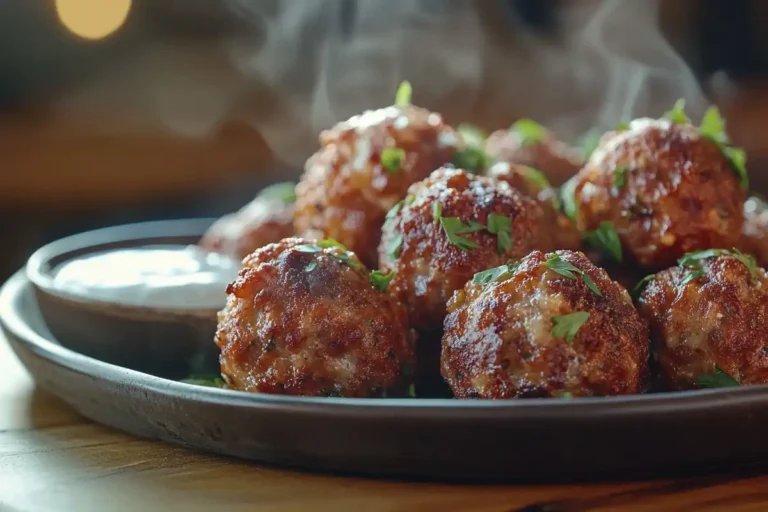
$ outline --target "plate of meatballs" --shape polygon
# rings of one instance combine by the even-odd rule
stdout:
[[[768,209],[758,194],[750,193],[745,152],[731,143],[717,107],[711,107],[697,124],[687,116],[682,99],[657,119],[636,119],[607,131],[589,147],[575,148],[532,119],[522,119],[489,135],[468,124],[451,125],[439,114],[412,104],[410,84],[402,83],[391,106],[361,113],[323,132],[299,182],[269,186],[240,211],[211,222],[115,228],[120,235],[100,233],[99,248],[140,246],[155,237],[191,246],[202,255],[226,256],[238,264],[218,286],[222,303],[178,313],[167,307],[109,306],[121,315],[99,334],[99,355],[77,345],[106,309],[88,304],[89,321],[71,322],[83,300],[65,296],[41,284],[40,271],[87,251],[82,238],[67,241],[67,253],[44,248],[0,293],[0,319],[15,351],[39,382],[91,418],[135,434],[223,454],[301,468],[377,475],[472,479],[545,479],[696,471],[759,460],[768,455],[762,433],[768,422],[768,275]],[[205,350],[183,350],[193,337],[157,326],[173,321],[195,326]],[[154,360],[150,367],[114,359],[113,352],[130,353],[131,361]],[[153,324],[143,332],[132,329],[151,316]]]

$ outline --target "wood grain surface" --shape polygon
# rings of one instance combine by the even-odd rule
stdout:
[[[388,481],[319,475],[265,468],[257,465],[138,439],[87,421],[59,401],[37,389],[0,334],[0,373],[3,377],[0,389],[0,511],[102,511],[127,512],[165,510],[220,512],[241,511],[367,511],[579,512],[594,511],[768,511],[768,478],[756,470],[671,481],[660,481],[554,485],[468,485]]]

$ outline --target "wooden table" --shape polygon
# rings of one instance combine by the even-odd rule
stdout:
[[[37,389],[0,334],[0,511],[93,511],[128,512],[166,510],[190,512],[270,511],[357,512],[400,511],[547,512],[626,511],[768,511],[768,476],[746,473],[667,481],[546,486],[522,485],[447,485],[435,483],[412,483],[336,477],[263,468],[257,465],[138,439],[93,423],[81,417],[58,400]]]

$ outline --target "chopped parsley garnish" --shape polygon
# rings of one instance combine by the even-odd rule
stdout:
[[[487,220],[487,230],[491,233],[496,235],[497,239],[497,250],[499,255],[503,255],[507,251],[511,250],[512,246],[511,224],[511,220],[509,217],[498,215],[494,213],[489,213]]]
[[[613,185],[617,190],[623,188],[626,183],[627,175],[627,171],[628,171],[627,167],[622,166],[615,169],[613,176]]]
[[[259,193],[259,197],[270,199],[277,199],[286,203],[292,203],[296,201],[295,183],[291,182],[283,182],[271,185],[265,188]]]
[[[390,259],[398,259],[401,253],[401,249],[403,238],[402,234],[396,233],[390,240],[387,246],[386,250],[387,254]]]
[[[734,378],[716,365],[715,368],[715,372],[710,374],[703,374],[698,376],[695,381],[695,384],[703,388],[714,388],[733,387],[737,387],[741,385],[740,381]]]
[[[622,248],[620,240],[616,231],[612,223],[608,221],[602,221],[599,226],[598,229],[584,234],[585,241],[596,250],[607,256],[611,257],[617,261],[622,263]]]
[[[649,274],[641,279],[634,287],[631,294],[634,299],[638,299],[642,293],[642,292],[647,285],[651,281],[655,278],[655,274]]]
[[[573,395],[572,392],[566,391],[561,391],[560,393],[559,391],[558,397],[566,400],[570,400],[573,399]]]
[[[434,222],[439,222],[440,219],[442,214],[442,206],[440,202],[436,200],[433,203],[432,213]]]
[[[518,135],[521,143],[524,146],[535,144],[539,142],[547,135],[548,131],[544,126],[530,119],[520,119],[511,126],[510,130]]]
[[[682,280],[681,279],[680,285],[683,286],[687,285],[689,282],[697,278],[702,277],[706,274],[702,271],[694,271],[686,274]]]
[[[556,338],[565,337],[565,341],[570,344],[583,324],[587,321],[590,315],[588,312],[581,311],[561,316],[550,317],[553,324],[551,335]]]
[[[601,130],[594,128],[588,131],[581,136],[577,144],[583,154],[584,160],[588,160],[593,152],[598,146],[603,134]]]
[[[603,296],[601,291],[588,274],[581,269],[560,258],[557,254],[551,254],[542,265],[556,273],[573,280],[577,280],[577,275],[581,276],[586,286],[594,293],[599,296]]]
[[[616,125],[615,130],[620,132],[623,131],[627,131],[629,128],[629,123],[627,122],[621,122]]]
[[[746,266],[752,276],[755,277],[758,275],[758,268],[754,256],[745,254],[737,249],[732,250],[718,249],[709,249],[709,250],[687,253],[677,261],[681,266],[691,268],[699,271],[703,270],[701,262],[706,259],[722,256],[729,256],[736,259]]]
[[[474,232],[485,228],[483,226],[473,221],[469,225],[465,225],[458,217],[440,217],[439,222],[448,238],[448,242],[466,252],[478,247],[478,244],[468,238],[460,236],[461,234]]]
[[[463,123],[458,125],[458,131],[466,145],[474,147],[484,147],[487,136],[483,130],[475,126],[465,123]]]
[[[415,389],[415,385],[412,383],[410,383],[407,389],[406,393],[407,397],[412,398],[417,398],[417,397]]]
[[[560,196],[563,212],[571,221],[576,222],[578,214],[578,207],[575,195],[575,191],[577,184],[575,178],[571,178],[564,184],[562,186],[560,190]]]
[[[551,186],[545,175],[540,171],[532,167],[524,166],[523,169],[524,175],[524,179],[531,185],[537,187],[541,189],[546,189],[551,188]]]
[[[399,86],[396,93],[395,98],[395,104],[397,107],[404,108],[411,104],[412,92],[412,87],[409,81],[403,81]]]
[[[685,100],[681,98],[677,100],[672,109],[664,114],[664,117],[670,121],[676,124],[690,124],[691,120],[690,119],[685,112]]]
[[[405,150],[398,148],[383,148],[381,154],[381,164],[389,174],[394,174],[399,171],[403,161],[405,158]]]
[[[481,171],[487,168],[493,159],[485,152],[485,146],[486,134],[480,129],[474,126],[467,124],[459,124],[458,131],[464,143],[461,147],[456,150],[451,161],[456,167],[471,171]]]
[[[501,277],[505,277],[509,274],[512,274],[519,265],[518,263],[511,265],[503,265],[483,271],[474,274],[472,281],[473,284],[478,284],[482,285],[499,280]]]
[[[313,259],[307,264],[304,270],[306,271],[304,272],[310,272],[314,270],[317,266],[317,264],[316,260]]]
[[[370,275],[370,280],[372,285],[382,292],[386,291],[388,286],[391,281],[395,276],[398,271],[394,270],[386,274],[378,270],[374,270]]]
[[[362,265],[353,258],[354,254],[347,250],[345,246],[339,242],[333,239],[324,239],[313,243],[298,245],[294,250],[306,253],[316,253],[321,252],[325,249],[338,249],[341,251],[336,251],[330,255],[338,261],[358,270],[362,270]],[[316,264],[313,260],[305,267],[305,271],[310,271],[316,269]]]
[[[397,215],[403,204],[403,200],[402,200],[397,203],[388,211],[386,215],[386,219],[389,220],[393,218]]]
[[[711,106],[705,113],[702,119],[699,129],[700,134],[717,145],[728,161],[731,168],[734,173],[739,180],[741,188],[748,191],[749,181],[746,165],[746,153],[743,149],[735,147],[729,145],[729,138],[725,130],[725,122],[716,106]]]
[[[200,386],[221,388],[225,386],[225,382],[220,375],[194,374],[180,381],[180,382],[188,384]]]

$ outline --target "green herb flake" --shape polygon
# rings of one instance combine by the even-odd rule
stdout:
[[[496,235],[497,239],[497,250],[499,255],[502,255],[506,252],[512,249],[511,219],[509,217],[498,215],[494,213],[489,213],[487,221],[487,230],[491,233]]]
[[[578,275],[582,276],[583,281],[589,290],[599,296],[603,296],[602,292],[592,279],[586,272],[562,259],[556,254],[551,254],[542,265],[548,268],[554,272],[570,279],[576,280]]]
[[[740,381],[734,378],[716,365],[715,368],[715,372],[710,374],[703,374],[698,376],[695,381],[695,384],[702,388],[713,388],[736,387],[741,385]]]
[[[655,274],[649,274],[644,277],[637,283],[633,289],[631,295],[636,301],[640,296],[647,285],[649,283],[655,278]]]
[[[448,242],[464,251],[469,251],[478,247],[478,244],[468,238],[460,236],[462,234],[480,230],[485,228],[477,223],[475,223],[480,229],[473,229],[471,225],[466,225],[457,217],[440,217],[440,224],[448,239]]]
[[[295,247],[295,250],[299,252],[310,253],[314,253],[322,251],[322,247],[313,243],[308,244],[303,244]]]
[[[395,99],[395,105],[400,108],[404,108],[411,105],[412,93],[412,87],[410,81],[403,81],[399,86],[396,92]]]
[[[466,146],[455,149],[451,162],[456,168],[463,169],[472,172],[481,172],[490,166],[492,159],[483,149],[470,146]]]
[[[680,282],[680,286],[684,286],[686,285],[691,281],[700,277],[702,277],[706,274],[702,271],[694,271],[686,274]]]
[[[616,131],[620,132],[629,130],[629,123],[627,122],[621,122],[616,125],[615,130]]]
[[[394,270],[386,274],[378,270],[374,270],[370,275],[370,280],[372,285],[380,291],[384,293],[387,289],[389,284],[395,276],[398,271]]]
[[[403,201],[402,200],[397,203],[389,210],[388,211],[386,215],[386,220],[390,220],[396,217],[403,205]]]
[[[685,110],[685,100],[681,98],[677,100],[672,109],[664,114],[664,117],[670,121],[676,124],[690,124],[691,122],[690,118],[686,115]]]
[[[754,256],[746,254],[737,249],[732,250],[720,249],[709,249],[696,252],[688,253],[678,260],[680,266],[691,268],[695,270],[702,270],[702,261],[711,258],[722,256],[729,256],[735,258],[747,267],[752,277],[758,276],[758,267]]]
[[[417,395],[415,390],[415,386],[412,382],[408,387],[406,393],[407,397],[410,398],[417,398]]]
[[[390,174],[394,174],[398,172],[405,158],[406,154],[404,150],[399,148],[384,148],[381,152],[381,163],[385,170]]]
[[[220,375],[197,374],[193,374],[182,380],[180,382],[187,384],[207,387],[224,388],[225,382]]]
[[[559,391],[558,397],[562,399],[569,400],[573,399],[573,395],[572,392],[565,391],[561,391],[560,393]]]
[[[619,262],[622,262],[622,246],[618,234],[610,221],[602,221],[597,230],[585,233],[584,236],[585,241],[596,250],[600,251],[604,255],[610,257]]]
[[[588,274],[582,271],[582,278],[585,284],[588,288],[591,291],[595,294],[602,297],[603,295],[600,289]]]
[[[316,260],[313,259],[308,263],[304,269],[305,272],[310,272],[314,270],[317,266],[317,264]]]
[[[622,166],[615,169],[613,176],[613,187],[619,190],[623,188],[626,183],[627,177],[627,171],[628,171],[627,167]]]
[[[704,136],[714,141],[725,144],[728,144],[728,136],[725,129],[725,122],[719,110],[716,106],[711,106],[706,111],[703,117],[698,131]]]
[[[484,285],[498,280],[502,277],[505,277],[513,273],[517,266],[503,265],[476,273],[475,273],[472,279],[472,284]]]
[[[468,146],[480,148],[484,147],[486,141],[487,135],[482,129],[473,125],[466,123],[460,123],[457,129],[462,138],[464,143]]]
[[[440,202],[436,200],[433,203],[432,208],[432,212],[433,220],[438,223],[440,219],[442,214],[442,206]]]
[[[457,232],[458,234],[462,234],[475,232],[480,231],[486,229],[485,226],[475,221],[469,221],[469,223],[460,228]]]
[[[553,327],[550,334],[555,338],[560,338],[565,337],[566,343],[570,344],[573,340],[581,327],[588,319],[591,314],[582,311],[560,316],[551,317]]]
[[[548,132],[546,128],[540,124],[530,119],[520,119],[511,126],[510,131],[518,135],[521,143],[524,146],[535,144],[544,139]]]
[[[321,240],[316,243],[318,247],[325,248],[338,248],[344,251],[348,251],[345,245],[331,238]]]
[[[528,360],[532,359],[533,355],[531,352],[525,352],[521,355],[524,360]]]
[[[387,246],[386,250],[388,257],[392,260],[399,258],[401,253],[401,248],[403,241],[403,237],[401,233],[397,233],[391,237]]]
[[[524,175],[524,179],[528,182],[529,186],[536,187],[543,190],[551,188],[550,184],[544,173],[532,167],[524,166],[523,169]]]
[[[749,178],[746,166],[746,152],[740,148],[728,146],[721,146],[722,151],[729,162],[732,170],[738,179],[741,187],[745,191],[749,189]]]
[[[276,199],[288,203],[293,203],[296,199],[295,186],[296,184],[292,182],[284,182],[280,183],[276,183],[264,188],[257,197],[269,199]]]

